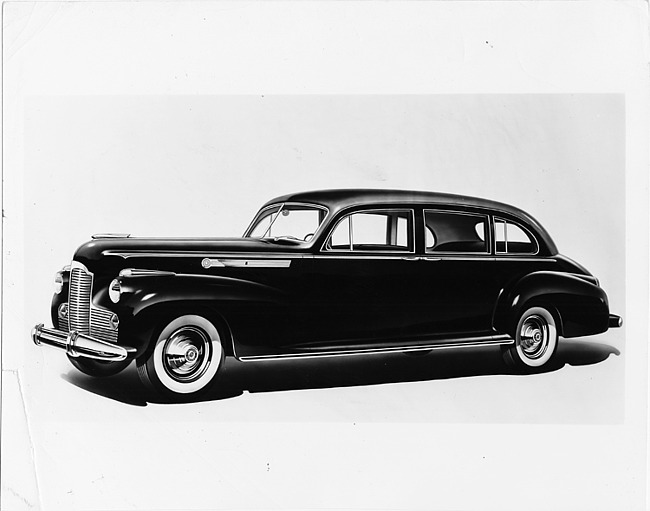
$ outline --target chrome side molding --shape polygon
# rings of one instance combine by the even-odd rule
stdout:
[[[247,268],[289,268],[291,264],[291,259],[216,259],[204,258],[201,262],[201,266],[206,269],[213,267],[224,267]]]
[[[135,277],[158,276],[175,276],[176,272],[169,271],[156,270],[146,269],[128,268],[120,271],[119,274],[120,277]]]

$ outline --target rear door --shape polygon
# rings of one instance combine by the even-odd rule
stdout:
[[[414,326],[413,335],[435,338],[460,338],[487,335],[492,331],[492,313],[502,285],[501,275],[494,271],[494,257],[492,253],[492,230],[488,213],[436,208],[423,208],[421,230],[424,243],[420,246],[418,265],[420,278],[415,292],[421,298],[413,314],[420,319]]]

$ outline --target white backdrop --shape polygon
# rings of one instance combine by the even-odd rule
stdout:
[[[647,125],[647,35],[641,30],[639,4],[581,4],[313,3],[164,3],[6,4],[4,38],[4,134],[3,467],[12,466],[12,479],[3,469],[3,503],[47,509],[402,508],[453,509],[640,509],[644,508],[647,380]],[[70,260],[74,248],[95,232],[130,232],[135,235],[229,236],[241,233],[261,202],[291,191],[336,187],[406,188],[476,195],[513,204],[530,212],[548,228],[561,252],[577,260],[599,277],[615,312],[625,315],[626,327],[604,339],[620,352],[587,372],[568,367],[536,379],[520,381],[502,375],[386,386],[280,392],[189,405],[132,407],[87,391],[94,387],[71,377],[64,356],[29,345],[29,327],[48,320],[52,273]],[[505,484],[524,471],[542,479],[543,496],[530,499],[525,486]],[[189,476],[168,448],[178,437],[197,461]],[[92,444],[94,431],[116,443],[79,449],[74,443]],[[130,379],[114,383],[129,392]],[[164,490],[179,484],[179,493]]]
[[[602,279],[607,291],[614,292],[613,307],[623,308],[625,165],[624,95],[436,95],[152,96],[29,96],[25,106],[25,195],[26,261],[29,267],[30,302],[47,293],[38,292],[56,269],[69,261],[73,249],[95,232],[127,232],[135,235],[240,236],[259,206],[274,196],[301,190],[348,187],[396,188],[440,191],[480,196],[514,204],[530,212],[548,228],[563,253],[575,258]]]

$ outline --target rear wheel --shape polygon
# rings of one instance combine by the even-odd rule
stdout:
[[[130,364],[131,360],[126,360],[114,362],[77,357],[68,356],[69,359],[73,366],[85,374],[95,377],[106,377],[114,375],[120,372]]]
[[[215,326],[204,317],[196,315],[183,315],[167,323],[152,340],[154,347],[150,354],[137,362],[139,376],[145,386],[161,394],[170,396],[195,394],[205,390],[213,380],[223,361],[224,356],[219,332]]]
[[[503,347],[503,354],[505,362],[510,366],[519,369],[528,369],[539,368],[547,364],[552,358],[556,351],[558,338],[556,322],[552,314],[545,308],[537,306],[527,309],[520,317],[516,327],[514,344]]]

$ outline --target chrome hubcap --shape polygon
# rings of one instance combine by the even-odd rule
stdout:
[[[191,326],[185,326],[173,332],[164,344],[163,358],[165,370],[169,376],[180,382],[190,382],[200,378],[207,368],[212,354],[210,340],[207,334],[201,329]]]
[[[549,327],[547,322],[543,317],[536,315],[532,315],[525,319],[521,326],[520,333],[520,345],[526,357],[533,359],[541,357],[547,351],[550,336]]]

